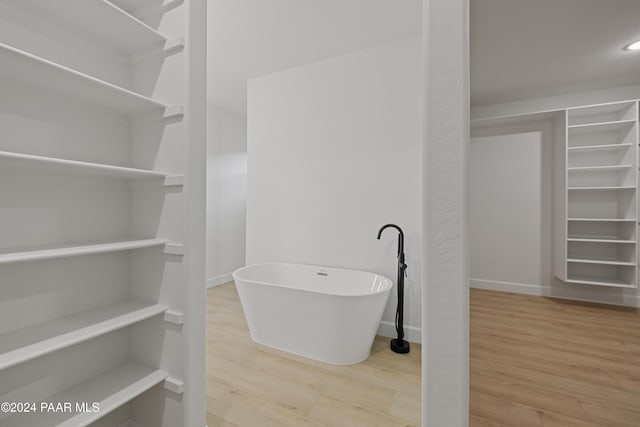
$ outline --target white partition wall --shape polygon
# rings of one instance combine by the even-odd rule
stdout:
[[[30,414],[0,414],[1,426],[204,426],[204,296],[205,28],[205,0],[64,0],[53,2],[38,0],[1,0],[0,5],[0,293],[0,401],[70,403],[73,409],[53,414],[38,410]]]
[[[422,161],[423,183],[423,244],[425,261],[423,265],[424,282],[422,300],[423,349],[422,356],[422,427],[465,427],[469,425],[469,320],[467,194],[467,156],[469,141],[469,0],[430,0],[423,2],[423,17],[424,125]]]

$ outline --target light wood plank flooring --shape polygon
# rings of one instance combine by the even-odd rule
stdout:
[[[574,302],[538,297],[480,290],[471,290],[470,401],[470,425],[476,427],[486,426],[533,427],[640,427],[640,315],[632,309]]]
[[[420,425],[421,347],[413,343],[409,355],[399,355],[389,351],[389,338],[377,337],[370,356],[364,363],[348,366],[333,366],[258,345],[251,340],[235,288],[231,283],[208,290],[207,337],[207,369],[208,427],[226,426],[231,427],[298,427],[302,426],[371,427],[416,426]]]
[[[470,427],[640,427],[640,314],[630,309],[479,290],[471,290],[471,351]],[[406,356],[393,354],[388,348],[388,338],[377,337],[370,359],[360,364],[346,367],[331,366],[255,344],[251,341],[234,286],[228,284],[208,290],[207,370],[208,426],[252,427],[257,426],[415,426],[420,424],[420,346],[412,344],[412,352]]]

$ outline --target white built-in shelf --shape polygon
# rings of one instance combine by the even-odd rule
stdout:
[[[18,250],[10,252],[0,252],[0,265],[4,264],[60,258],[122,251],[158,246],[164,246],[169,242],[164,239],[145,239],[143,240],[131,240],[96,243],[83,245],[29,248],[29,249],[22,248]]]
[[[137,179],[152,178],[165,179],[170,176],[169,174],[155,171],[102,164],[80,161],[48,157],[1,151],[0,152],[0,168],[5,170],[14,167],[24,170],[26,168],[59,172],[73,172],[117,178],[130,179]]]
[[[634,123],[635,125],[636,120],[622,120],[618,121],[614,121],[597,123],[580,124],[576,125],[568,126],[569,135],[573,135],[585,133],[598,132],[605,132],[618,131],[630,128]]]
[[[613,238],[606,238],[584,237],[569,237],[566,241],[573,242],[583,242],[611,243],[630,244],[634,244],[637,242],[634,240],[624,240]]]
[[[626,288],[635,288],[635,286],[633,285],[618,279],[609,279],[579,276],[568,276],[566,282],[569,283],[581,284],[601,286],[619,287]]]
[[[167,106],[152,99],[77,71],[25,52],[0,42],[0,79],[6,83],[13,82],[25,85],[31,89],[36,89],[47,93],[51,93],[111,110],[119,114],[130,115],[165,111]],[[45,3],[57,3],[55,2],[41,2]]]
[[[629,169],[633,166],[629,164],[621,165],[599,166],[593,166],[573,167],[569,167],[568,170],[570,172],[596,172],[617,171]]]
[[[570,108],[568,109],[567,116],[569,125],[578,125],[585,124],[633,119],[637,116],[635,99],[634,100],[623,101]]]
[[[86,311],[14,331],[0,334],[0,370],[28,361],[131,325],[166,312],[168,308],[162,305],[148,305],[130,301]]]
[[[72,402],[73,411],[69,412],[47,413],[40,412],[25,414],[17,414],[2,420],[2,427],[85,427],[96,421],[155,386],[163,382],[168,376],[167,372],[149,367],[134,362],[130,362],[110,370],[44,400],[48,403],[58,404],[56,403]],[[99,412],[75,412],[75,402],[99,403]]]
[[[620,143],[618,144],[591,145],[582,146],[568,147],[569,152],[596,151],[612,151],[616,150],[627,149],[633,145],[630,143]]]
[[[47,21],[60,24],[77,32],[79,36],[90,38],[115,51],[130,54],[136,53],[153,46],[161,46],[166,41],[165,37],[152,28],[110,2],[106,0],[57,0],[53,1],[31,0],[19,0],[15,5],[29,12],[46,17]]]
[[[564,115],[564,110],[550,110],[533,113],[515,114],[494,117],[474,118],[470,120],[471,129],[473,130],[499,126],[504,126],[521,125],[555,120],[559,117]]]
[[[566,219],[569,221],[574,221],[578,222],[582,221],[589,222],[635,222],[638,220],[636,219],[632,219],[600,218],[575,218],[577,217],[571,218],[571,217]]]
[[[568,190],[572,191],[573,190],[588,190],[592,191],[607,190],[634,190],[638,187],[632,186],[586,186],[584,187],[568,187]]]
[[[607,265],[630,266],[634,266],[637,264],[634,262],[624,261],[615,259],[595,258],[582,257],[578,258],[574,257],[572,258],[568,258],[566,262],[573,263],[592,264]]]

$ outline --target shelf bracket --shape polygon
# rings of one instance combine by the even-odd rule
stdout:
[[[177,394],[182,394],[184,390],[184,385],[183,381],[181,381],[175,378],[171,377],[167,377],[164,382],[164,387],[168,390]]]
[[[184,324],[184,313],[175,311],[169,310],[165,312],[164,316],[164,320],[169,323],[180,325]]]
[[[184,255],[184,246],[183,244],[173,243],[165,243],[164,253],[168,255],[175,255],[180,256]]]
[[[185,39],[182,37],[177,37],[175,38],[166,40],[165,45],[157,45],[136,53],[131,56],[131,61],[134,63],[160,57],[161,58],[166,58],[183,51],[185,46]]]
[[[184,106],[182,105],[177,105],[173,106],[170,106],[165,109],[163,117],[164,120],[175,119],[182,118],[184,115]]]
[[[171,39],[167,40],[161,54],[166,57],[173,55],[180,52],[184,49],[185,45],[185,39],[182,37],[178,37]]]
[[[176,8],[180,6],[184,3],[184,0],[163,0],[160,5],[155,4],[146,6],[140,7],[132,11],[131,14],[139,18],[144,18],[150,15],[159,14],[164,14],[171,10]]]
[[[166,176],[164,180],[164,186],[183,186],[184,184],[184,176],[182,175],[169,175],[171,176]]]

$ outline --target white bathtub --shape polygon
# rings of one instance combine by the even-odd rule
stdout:
[[[369,355],[393,282],[384,276],[361,271],[283,263],[269,263],[249,266],[236,270],[233,275],[252,338],[257,343],[331,364],[344,365],[357,363],[366,359]]]

